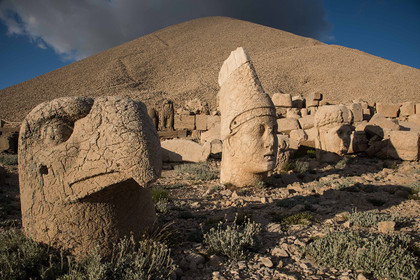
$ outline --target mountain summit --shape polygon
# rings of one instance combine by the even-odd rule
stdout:
[[[0,91],[0,118],[10,121],[20,121],[34,107],[41,102],[64,96],[88,96],[119,95],[141,100],[147,104],[153,104],[163,98],[168,98],[178,104],[195,97],[207,102],[215,109],[216,103],[216,95],[219,89],[217,81],[220,68],[230,53],[238,47],[243,47],[247,49],[263,87],[270,95],[279,92],[305,96],[314,91],[319,91],[325,94],[327,100],[335,103],[346,102],[359,98],[369,101],[394,102],[411,101],[420,102],[420,70],[399,64],[356,50],[334,45],[328,45],[312,39],[299,36],[280,30],[244,21],[223,17],[207,17],[186,22],[168,27],[19,84]]]

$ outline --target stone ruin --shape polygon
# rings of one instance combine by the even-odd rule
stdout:
[[[133,233],[137,235],[154,225],[156,214],[148,185],[160,176],[162,162],[159,138],[152,122],[148,116],[146,106],[138,101],[115,97],[86,98],[82,97],[67,97],[40,104],[30,112],[22,123],[19,138],[19,174],[23,228],[26,235],[35,240],[57,247],[61,247],[70,251],[77,256],[83,256],[89,253],[98,245],[100,254],[109,255],[113,244],[123,237]]]
[[[230,54],[229,58],[224,62],[219,74],[220,91],[218,93],[218,98],[221,115],[220,133],[223,144],[220,179],[221,183],[234,185],[240,187],[254,185],[258,182],[264,180],[270,170],[274,169],[276,162],[277,146],[275,109],[270,97],[264,92],[248,55],[243,48],[238,48]]]

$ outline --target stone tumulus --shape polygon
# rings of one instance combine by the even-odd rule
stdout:
[[[242,48],[238,48],[230,54],[229,58],[223,63],[218,79],[220,87],[218,95],[219,107],[221,115],[221,138],[223,145],[220,179],[222,183],[228,183],[240,187],[253,185],[266,178],[268,171],[273,170],[276,164],[277,142],[276,131],[277,133],[276,111],[270,97],[264,92],[247,52]]]
[[[67,97],[40,104],[30,112],[22,123],[19,139],[19,175],[21,198],[22,221],[25,234],[34,240],[69,250],[79,257],[90,253],[97,245],[101,253],[106,255],[111,252],[112,244],[131,233],[139,234],[146,229],[153,226],[156,216],[150,192],[146,187],[160,176],[161,168],[161,155],[158,135],[143,103],[118,97],[101,97],[96,99],[80,97]]]

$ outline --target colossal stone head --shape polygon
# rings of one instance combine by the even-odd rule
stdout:
[[[335,161],[345,155],[350,147],[352,128],[350,125],[352,117],[352,112],[342,105],[331,105],[327,106],[320,106],[315,115],[315,125],[318,131],[318,136],[315,142],[317,151],[317,159],[323,161]]]
[[[220,179],[222,183],[229,183],[239,187],[253,185],[267,176],[267,172],[274,169],[276,163],[277,143],[276,131],[277,133],[276,112],[271,99],[264,91],[255,72],[254,68],[248,55],[243,48],[239,48],[230,54],[229,58],[225,61],[219,74],[219,80],[220,90],[218,95],[219,108],[221,113],[221,138],[223,142],[223,147]]]
[[[81,97],[67,97],[40,104],[29,113],[22,124],[19,139],[19,175],[21,198],[22,221],[25,234],[35,240],[66,249],[79,256],[85,255],[98,245],[102,254],[109,254],[113,243],[122,237],[131,233],[137,234],[154,224],[156,216],[150,192],[146,187],[160,176],[161,166],[160,142],[156,131],[151,120],[148,116],[146,107],[142,102],[116,97],[87,98]]]

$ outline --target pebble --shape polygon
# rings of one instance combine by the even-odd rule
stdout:
[[[289,255],[285,249],[276,247],[272,250],[271,254],[274,256],[279,257],[288,257]]]
[[[262,262],[265,267],[269,267],[269,268],[273,267],[273,264],[270,258],[266,257],[261,257],[260,260],[261,264]]]

